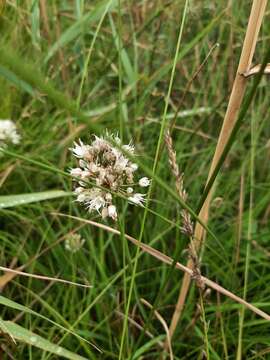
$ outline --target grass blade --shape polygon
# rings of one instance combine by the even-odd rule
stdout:
[[[236,139],[236,135],[257,89],[270,55],[270,47],[265,56],[260,72],[256,78],[253,86],[245,102],[237,119],[237,117],[244,93],[246,85],[246,80],[241,74],[251,63],[266,3],[265,1],[261,2],[254,1],[244,43],[234,84],[230,99],[217,145],[210,169],[207,182],[206,187],[199,205],[198,213],[203,222],[207,223],[208,221],[210,203],[213,190],[212,187],[219,171],[232,145]],[[173,317],[170,328],[172,334],[173,334],[181,315],[186,299],[191,280],[189,276],[185,274],[177,301],[178,314]],[[204,228],[198,223],[196,223],[194,235],[196,251],[199,251],[205,234]],[[192,267],[192,262],[190,259],[187,266],[190,268]]]
[[[67,192],[60,190],[50,190],[52,191],[47,191],[34,193],[26,194],[10,195],[0,196],[0,209],[8,208],[31,203],[39,202],[41,201],[53,199],[61,197],[71,196],[72,194],[71,192]]]
[[[30,94],[31,96],[35,96],[35,93],[31,85],[30,85],[26,82],[18,78],[14,73],[10,71],[6,68],[2,66],[0,66],[0,75],[10,82],[14,84],[17,88],[21,89],[26,92]]]
[[[56,345],[42,337],[21,326],[10,321],[1,320],[0,325],[1,328],[4,333],[8,333],[11,336],[16,340],[21,341],[30,345],[34,346],[43,350],[71,360],[87,360],[86,358],[76,354],[60,346]]]
[[[45,59],[45,63],[48,62],[51,57],[62,47],[69,43],[81,34],[85,30],[86,26],[88,27],[92,24],[100,20],[103,16],[104,12],[112,10],[116,5],[117,1],[115,0],[106,0],[101,3],[97,6],[91,11],[83,16],[64,32],[61,36],[53,45],[49,50],[47,55]],[[107,6],[109,2],[109,7]]]

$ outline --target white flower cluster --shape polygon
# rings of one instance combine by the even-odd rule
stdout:
[[[74,253],[81,249],[81,248],[85,242],[85,239],[82,238],[80,234],[73,233],[75,234],[71,234],[66,238],[65,243],[65,248],[66,250],[71,252]]]
[[[3,147],[4,147],[9,143],[18,144],[20,141],[20,136],[17,132],[16,126],[14,122],[11,120],[0,120],[0,148]]]
[[[121,142],[118,136],[107,133],[105,137],[94,136],[94,139],[90,145],[86,145],[80,140],[74,143],[74,147],[70,149],[75,157],[78,159],[78,167],[70,170],[71,175],[78,184],[75,190],[78,202],[85,204],[90,212],[95,211],[101,214],[102,218],[108,218],[117,219],[117,211],[116,207],[113,203],[113,194],[115,193],[127,198],[130,203],[142,206],[145,200],[145,194],[139,193],[134,193],[134,186],[138,185],[142,187],[148,187],[151,181],[145,177],[141,178],[137,185],[134,181],[134,174],[138,168],[137,164],[133,163],[126,157],[121,149],[134,155],[134,146],[131,144],[121,146]],[[116,143],[119,147],[112,146],[112,143]]]

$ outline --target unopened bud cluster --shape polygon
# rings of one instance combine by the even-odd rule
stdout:
[[[75,233],[73,234],[69,234],[66,239],[65,242],[65,248],[66,250],[72,252],[70,253],[74,253],[81,249],[84,243],[85,243],[85,239],[82,238],[80,234]]]
[[[127,198],[129,202],[142,206],[145,200],[145,194],[139,193],[134,193],[134,186],[146,187],[150,185],[150,180],[145,177],[141,178],[137,184],[134,180],[134,175],[138,168],[137,164],[132,162],[125,156],[124,151],[134,156],[134,146],[131,144],[121,146],[121,142],[118,136],[107,133],[105,137],[101,137],[95,136],[91,144],[85,144],[80,140],[74,143],[74,147],[70,149],[75,157],[78,159],[78,167],[71,169],[70,173],[74,179],[78,184],[75,189],[75,193],[77,196],[77,201],[86,205],[89,212],[96,211],[101,214],[102,218],[108,218],[117,219],[117,209],[113,201],[113,195],[118,194]],[[116,143],[117,146],[111,145]]]

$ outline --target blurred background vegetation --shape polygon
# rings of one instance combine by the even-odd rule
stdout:
[[[2,5],[0,23],[0,118],[15,120],[22,138],[21,144],[9,150],[26,158],[4,155],[0,159],[0,194],[5,195],[55,190],[72,191],[72,181],[53,169],[67,170],[75,164],[69,149],[78,137],[87,142],[93,132],[101,134],[106,130],[121,132],[125,143],[133,139],[140,161],[150,168],[153,164],[176,48],[176,44],[186,2],[182,0],[120,0],[91,1],[77,0],[8,1]],[[24,310],[1,306],[1,316],[86,359],[118,359],[125,312],[136,248],[119,237],[74,219],[58,215],[64,213],[86,219],[94,218],[69,196],[0,210],[1,266],[14,267],[26,264],[25,271],[94,285],[90,290],[67,285],[18,276],[3,287],[2,296],[25,306],[63,326],[65,330]],[[252,2],[244,0],[230,1],[189,0],[166,120],[167,125],[175,119],[173,138],[180,170],[184,173],[189,205],[195,210],[204,186],[224,115],[237,66]],[[209,226],[219,240],[207,236],[201,264],[202,273],[241,297],[243,290],[250,202],[251,154],[255,156],[254,169],[252,235],[247,300],[266,311],[270,312],[269,282],[269,216],[270,212],[269,169],[269,78],[264,77],[231,151],[219,176],[211,209]],[[242,340],[238,339],[240,305],[211,291],[205,299],[205,313],[208,329],[206,334],[200,316],[196,319],[198,291],[193,284],[180,324],[172,341],[174,359],[204,359],[208,348],[211,359],[235,359],[239,340],[243,343],[242,359],[267,359],[270,352],[269,323],[247,310],[245,317]],[[149,317],[151,311],[140,302],[141,297],[153,304],[159,293],[158,311],[169,325],[177,298],[183,274],[143,253],[139,259],[129,313],[128,328],[124,343],[123,359],[159,359],[161,351],[160,342],[165,340],[165,329],[155,316]],[[167,192],[154,183],[150,208],[160,216],[148,211],[142,240],[173,258],[179,253],[179,262],[186,263],[188,240],[174,223],[180,225],[180,208]],[[2,336],[0,350],[3,359],[59,359],[60,355],[45,351],[24,341],[13,344],[9,337]],[[144,210],[119,201],[121,230],[138,239]],[[270,38],[269,6],[268,6],[254,57],[254,63],[261,62]],[[157,174],[173,189],[174,182],[164,148],[159,158]],[[87,241],[77,253],[68,252],[64,245],[66,238],[75,231]],[[67,328],[96,345],[103,353],[67,331]],[[46,170],[37,164],[47,164],[53,171]],[[204,61],[203,67],[194,80],[194,75]],[[147,334],[141,330],[147,322]]]

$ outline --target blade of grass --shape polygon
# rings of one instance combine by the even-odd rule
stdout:
[[[126,271],[134,262],[136,258],[133,258],[129,264],[126,264],[126,268],[123,268],[113,275],[106,286],[100,286],[101,292],[97,296],[78,317],[71,327],[71,329],[75,329],[75,328],[79,323],[90,311],[106,293],[110,288]],[[94,222],[90,220],[86,220],[82,218],[61,213],[52,213],[52,215],[56,215],[70,218],[84,223],[93,225],[105,230],[109,229],[113,233],[116,231],[115,233],[120,235],[120,231],[110,228],[105,225]],[[150,244],[153,245],[168,231],[172,229],[170,227],[150,241]],[[64,334],[60,341],[57,343],[60,344],[64,340],[67,335],[68,334]],[[139,255],[140,258],[143,254],[142,252]],[[123,234],[125,237],[126,239],[126,234]]]
[[[40,192],[36,193],[24,194],[12,195],[0,196],[0,209],[8,208],[16,206],[21,205],[43,201],[51,199],[59,198],[60,197],[70,196],[73,194],[70,192],[66,192],[62,190],[51,190],[49,191]]]
[[[195,46],[201,40],[217,25],[221,18],[224,14],[225,11],[223,11],[215,18],[200,32],[186,45],[182,49],[177,56],[176,63],[177,63],[183,59]],[[154,74],[151,78],[149,83],[147,87],[145,88],[141,101],[145,101],[145,99],[154,89],[157,83],[172,69],[174,62],[174,60],[173,60],[163,66],[158,70]]]
[[[238,111],[241,105],[247,83],[246,79],[242,74],[250,67],[256,44],[258,35],[267,1],[260,1],[254,0],[250,15],[249,21],[241,55],[237,72],[233,88],[219,138],[209,172],[206,188],[204,192],[200,206],[199,216],[204,222],[208,222],[208,216],[210,203],[213,190],[211,191],[214,181],[222,165],[229,150],[236,138],[237,132],[252,100],[261,79],[265,67],[268,61],[270,54],[270,47],[267,52],[260,72],[247,98],[239,116],[237,120]],[[191,280],[189,275],[185,274],[183,279],[174,315],[173,315],[170,327],[171,335],[174,333],[183,309]],[[199,250],[205,234],[203,227],[198,223],[196,223],[194,236],[196,249]],[[189,267],[193,266],[190,260],[187,265]]]
[[[33,89],[29,84],[22,80],[17,77],[13,72],[9,71],[6,67],[0,66],[0,75],[4,77],[7,80],[12,83],[18,88],[28,93],[33,97],[37,95]]]
[[[137,163],[149,177],[156,181],[157,184],[161,186],[164,190],[184,208],[189,212],[193,219],[194,219],[202,225],[210,236],[217,241],[219,241],[215,235],[208,226],[205,225],[196,214],[194,210],[182,200],[172,188],[163,181],[160,177],[156,175],[154,171],[149,168],[143,162],[131,155],[127,152],[121,148],[123,152],[129,158]],[[60,174],[66,177],[70,177],[70,174],[55,167],[41,162],[30,158],[26,156],[18,154],[6,149],[1,148],[0,151],[15,158],[21,159],[55,174],[56,173]],[[152,210],[150,210],[153,214],[154,213],[165,220],[167,220],[162,216]],[[114,143],[114,145],[119,147],[120,144]],[[146,204],[145,208],[149,210],[149,208]],[[114,195],[119,196],[121,195],[115,193]],[[169,223],[173,223],[170,220]]]
[[[86,60],[85,60],[83,69],[82,76],[80,84],[79,89],[77,100],[77,106],[79,110],[81,100],[82,92],[85,80],[88,73],[88,68],[93,50],[98,34],[99,33],[103,22],[109,10],[113,0],[109,0],[107,4],[102,15],[100,19],[92,41],[88,52]]]
[[[116,6],[117,0],[106,0],[101,2],[88,13],[81,17],[61,35],[61,37],[52,46],[49,50],[44,62],[47,63],[52,56],[59,50],[59,48],[64,46],[68,44],[77,37],[84,31],[86,24],[88,28],[93,23],[100,21],[106,11],[111,10]],[[108,6],[109,3],[109,8]]]
[[[249,303],[221,286],[217,283],[201,275],[202,282],[207,286],[215,290],[228,297],[249,309],[266,320],[270,322],[270,315],[259,309],[255,306]],[[149,254],[154,257],[160,261],[169,265],[173,264],[173,259],[152,247],[132,237],[125,233],[125,238],[141,249],[145,252]],[[110,232],[120,236],[121,235],[120,231],[106,225],[93,221],[65,214],[57,214],[59,215],[67,217],[90,224],[94,226]],[[179,262],[176,262],[175,267],[180,270],[184,272],[189,274],[189,276],[193,276],[193,271]]]
[[[165,103],[162,122],[159,135],[155,156],[153,167],[153,174],[157,173],[156,172],[161,147],[164,133],[166,125],[166,117],[169,104],[169,101],[172,89],[176,66],[180,47],[184,26],[185,21],[187,13],[188,0],[186,0],[181,20],[175,53],[173,65],[171,73],[170,81],[166,98]],[[123,351],[125,338],[127,330],[129,311],[135,280],[138,262],[140,251],[139,245],[136,250],[134,264],[132,273],[130,286],[129,290],[127,303],[126,307],[124,323],[122,332],[120,348],[119,355],[118,359],[121,360],[123,357]],[[147,196],[146,205],[143,216],[139,237],[139,242],[141,242],[143,236],[145,224],[148,212],[147,209],[150,199],[152,192],[153,185],[153,181],[152,181],[149,188]]]
[[[0,266],[0,270],[16,274],[27,277],[43,280],[48,281],[53,281],[80,287],[87,288],[91,288],[92,286],[69,281],[63,279],[50,277],[41,275],[33,274],[28,273],[17,270],[11,269],[6,267]]]
[[[129,84],[131,85],[137,81],[137,77],[135,72],[134,72],[132,64],[127,52],[125,49],[121,39],[121,23],[119,26],[119,20],[118,23],[118,33],[117,31],[112,17],[110,15],[110,22],[112,30],[113,37],[114,39],[115,45],[119,54],[119,58],[120,64],[123,68],[125,71],[128,81]],[[118,66],[119,70],[122,67],[119,68],[119,64]],[[119,5],[118,8],[119,10]]]
[[[31,309],[27,307],[2,296],[0,296],[0,304],[7,307],[18,310],[24,313],[28,313],[35,316],[39,317],[45,320],[58,327],[62,330],[73,335],[74,336],[87,343],[92,345],[90,342],[79,335],[75,332],[71,330],[64,327],[65,326],[60,325],[54,321],[47,317],[39,313],[34,311]]]
[[[17,77],[38,90],[43,94],[47,95],[50,100],[59,108],[65,110],[74,117],[84,121],[88,120],[88,115],[83,113],[82,111],[78,110],[76,102],[68,97],[62,92],[56,89],[52,83],[52,82],[47,80],[41,72],[37,70],[37,67],[21,58],[16,52],[7,46],[2,45],[0,51],[0,63],[15,74]],[[92,131],[97,131],[99,128],[98,124],[92,122],[88,124]]]
[[[254,216],[253,211],[254,195],[255,177],[254,179],[255,173],[255,163],[256,143],[255,130],[256,132],[255,125],[255,118],[253,115],[251,118],[251,141],[250,164],[249,168],[250,188],[249,204],[248,221],[248,226],[246,244],[245,268],[244,273],[244,282],[243,299],[247,299],[247,291],[249,275],[250,259],[251,243],[253,235],[253,228],[254,224],[253,217]],[[242,349],[243,327],[244,326],[245,310],[243,306],[240,312],[239,325],[238,343],[237,354],[236,360],[240,360],[243,358]]]
[[[40,12],[39,1],[36,0],[32,0],[31,3],[31,10],[30,8],[31,16],[31,31],[32,41],[35,46],[39,47],[40,45],[40,38],[41,40],[40,31]]]
[[[17,324],[10,322],[12,321],[7,321],[1,320],[0,325],[3,332],[7,332],[15,339],[39,348],[43,350],[71,360],[87,360],[86,358],[76,354],[64,348],[54,344],[42,337],[32,332]]]
[[[214,169],[211,176],[207,182],[207,183],[197,208],[197,212],[200,212],[208,196],[216,178],[229,152],[233,145],[236,140],[236,136],[243,122],[258,88],[261,80],[264,74],[264,70],[268,60],[270,57],[270,46],[265,54],[264,60],[262,64],[261,71],[256,75],[254,79],[254,83],[244,102],[237,119],[226,144]]]

